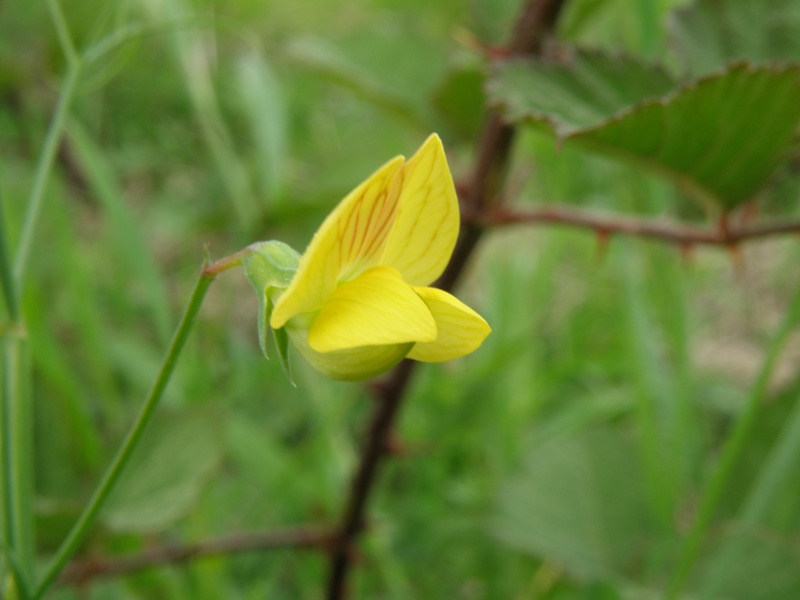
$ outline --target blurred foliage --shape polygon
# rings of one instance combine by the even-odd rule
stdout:
[[[335,203],[385,159],[413,151],[431,130],[441,133],[457,182],[468,176],[483,103],[484,59],[471,40],[502,44],[520,5],[512,0],[305,2],[238,0],[164,0],[132,1],[64,0],[63,9],[85,63],[47,193],[23,300],[35,376],[37,534],[43,561],[57,547],[120,441],[149,386],[204,252],[223,257],[258,239],[281,239],[300,249]],[[591,234],[550,228],[493,231],[473,262],[459,294],[489,320],[494,332],[478,353],[452,364],[419,369],[397,435],[408,452],[387,465],[379,484],[353,588],[359,598],[435,598],[640,599],[661,597],[726,435],[746,401],[768,346],[800,285],[797,240],[771,240],[741,248],[745,269],[735,275],[725,251],[704,250],[688,261],[674,248],[614,239],[604,252]],[[277,360],[266,362],[258,349],[255,300],[244,278],[232,271],[213,285],[148,438],[82,553],[112,557],[166,544],[295,524],[327,524],[338,517],[371,406],[366,389],[326,381],[297,361],[296,389],[286,382]],[[548,67],[528,82],[552,121],[581,102],[594,124],[647,97],[665,99],[685,78],[722,70],[729,59],[752,59],[755,72],[779,72],[763,62],[796,60],[800,30],[794,1],[570,0],[553,53],[581,51],[615,67],[605,71]],[[798,404],[798,338],[794,333],[777,364],[748,448],[714,523],[689,592],[709,589],[723,566],[725,597],[760,600],[797,597],[800,573],[796,460],[783,463],[786,480],[760,521],[738,532],[740,513]],[[12,249],[17,242],[40,148],[67,66],[44,3],[0,3],[0,176]],[[530,129],[520,134],[509,179],[508,200],[518,204],[549,202],[696,220],[705,218],[667,178],[573,143],[559,148],[553,135]],[[51,598],[317,598],[325,577],[324,555],[283,550],[204,560],[53,591]],[[796,142],[796,89],[779,98],[771,88],[733,115],[715,114],[718,98],[704,98],[708,112],[671,114],[664,100],[661,126],[734,132],[739,136],[721,145],[712,178],[742,173],[735,161],[770,114],[785,137],[753,190],[763,187],[763,210],[785,217],[797,213],[797,162],[776,163]],[[730,540],[744,536],[752,551],[723,560]],[[638,128],[635,109],[615,126]],[[677,138],[667,150],[680,159],[684,148]],[[609,105],[597,89],[619,94]]]

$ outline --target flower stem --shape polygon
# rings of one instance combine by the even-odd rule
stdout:
[[[251,251],[255,244],[247,247],[231,255],[224,257],[213,262],[209,262],[203,269],[203,273],[206,277],[213,278],[220,274],[222,272],[241,265],[242,258]]]
[[[7,231],[5,223],[5,207],[2,192],[0,188],[0,285],[5,303],[10,323],[17,323],[19,316],[19,300],[14,278],[12,266],[7,239]]]
[[[35,554],[33,512],[32,447],[32,420],[31,407],[25,383],[29,375],[29,366],[27,344],[23,334],[16,329],[11,331],[2,344],[2,364],[3,380],[1,417],[2,425],[2,464],[4,499],[4,528],[8,549],[13,552],[19,567],[17,575],[18,589],[22,590],[33,576]]]
[[[54,582],[63,568],[81,544],[113,488],[141,438],[155,410],[171,376],[178,358],[184,346],[208,288],[215,277],[207,273],[204,269],[199,276],[183,316],[175,332],[156,379],[136,419],[123,443],[90,500],[55,555],[32,594],[33,600],[38,600]]]
[[[703,495],[697,517],[682,547],[678,564],[665,596],[669,600],[677,599],[684,587],[694,565],[719,502],[727,488],[753,432],[766,390],[778,360],[791,333],[800,321],[800,289],[798,289],[790,307],[778,331],[772,339],[768,351],[757,378],[752,388],[746,405],[724,445],[718,467]]]
[[[32,462],[32,424],[31,405],[25,384],[29,376],[28,352],[24,328],[20,318],[18,289],[14,280],[5,227],[5,207],[0,193],[0,281],[8,318],[2,329],[0,345],[0,363],[2,367],[2,388],[0,395],[0,487],[4,493],[0,502],[2,508],[3,554],[14,575],[17,593],[23,598],[28,598],[28,583],[33,576],[35,557],[34,545]]]

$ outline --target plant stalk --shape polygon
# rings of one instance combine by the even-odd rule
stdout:
[[[63,568],[77,550],[89,531],[141,438],[162,396],[193,325],[206,293],[214,277],[203,270],[200,274],[182,318],[175,332],[156,379],[136,419],[124,441],[88,503],[53,558],[34,590],[31,598],[38,600],[54,582]]]
[[[35,557],[33,506],[32,411],[25,383],[29,377],[28,351],[24,327],[20,317],[18,289],[15,283],[7,240],[4,200],[0,192],[0,280],[8,318],[0,335],[0,359],[2,366],[2,388],[0,395],[0,483],[3,495],[1,500],[2,508],[3,553],[15,579],[17,593],[23,598],[28,598],[28,583],[34,575]]]

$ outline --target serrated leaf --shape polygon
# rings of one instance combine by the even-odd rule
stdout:
[[[602,74],[591,62],[579,61],[570,66],[525,62],[509,62],[498,69],[489,88],[490,99],[510,122],[531,122],[550,132],[563,142],[574,142],[648,167],[669,177],[696,197],[723,210],[728,210],[756,195],[789,152],[793,134],[800,120],[800,65],[754,67],[747,64],[734,65],[728,70],[681,86],[659,97],[651,95],[667,80],[655,78],[635,82],[642,74],[642,69]],[[650,99],[641,99],[649,89]]]
[[[105,508],[103,520],[110,529],[131,532],[149,532],[159,530],[185,515],[191,509],[221,458],[221,450],[214,420],[205,416],[166,419],[154,424],[137,449]]]
[[[731,61],[746,60],[757,62],[800,59],[800,4],[795,0],[699,0],[672,13],[669,30],[671,45],[682,58],[688,72],[699,74],[722,69]]]
[[[643,477],[634,446],[623,433],[609,428],[583,431],[567,438],[553,438],[532,448],[522,472],[510,479],[502,486],[492,523],[492,532],[508,544],[542,559],[559,565],[575,576],[603,579],[625,573],[643,551],[642,545],[648,533],[645,499],[642,487]]]
[[[487,89],[490,102],[501,109],[505,118],[510,122],[525,121],[537,123],[563,137],[604,121],[646,99],[662,97],[674,89],[676,82],[660,68],[647,65],[631,57],[611,55],[599,52],[576,51],[568,63],[561,62],[512,60],[504,63],[491,75]]]

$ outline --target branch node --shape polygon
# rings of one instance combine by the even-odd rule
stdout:
[[[391,456],[395,458],[407,458],[412,456],[414,452],[411,447],[398,436],[390,431],[385,441],[385,451]]]

